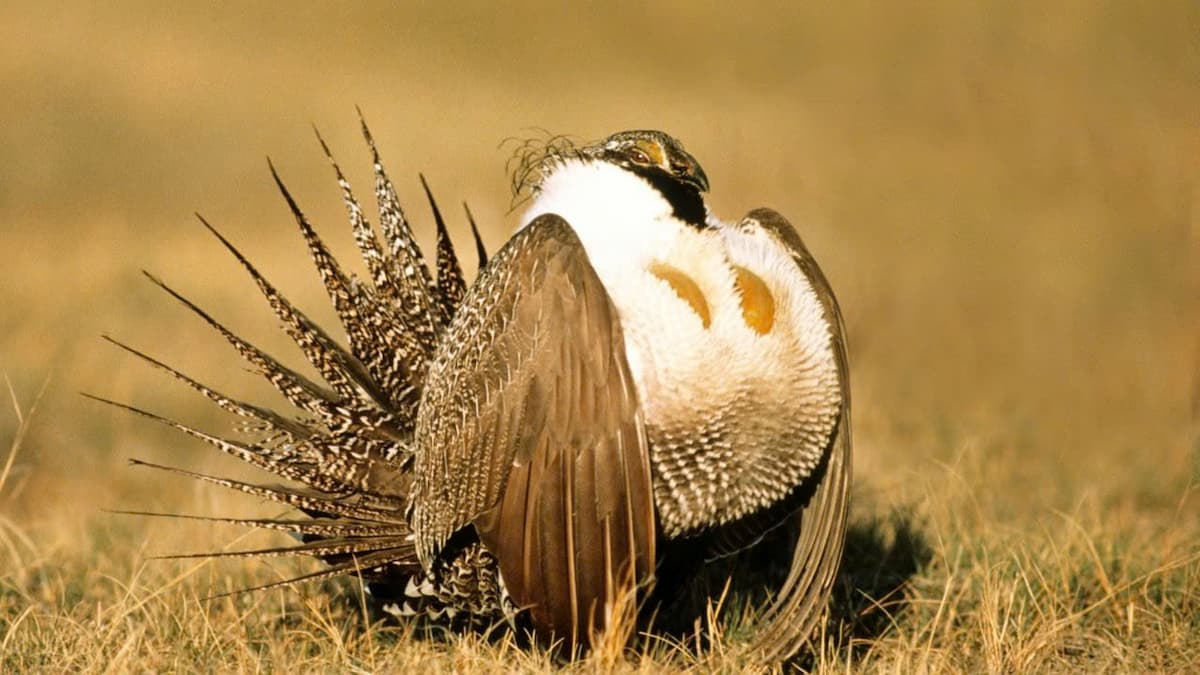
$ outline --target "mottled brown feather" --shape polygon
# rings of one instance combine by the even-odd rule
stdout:
[[[758,225],[772,233],[791,253],[791,257],[809,280],[822,306],[824,315],[833,332],[831,342],[837,364],[843,399],[843,408],[827,450],[829,454],[824,472],[809,479],[819,481],[812,497],[795,516],[799,533],[789,574],[775,600],[764,614],[762,626],[750,642],[750,649],[769,662],[778,662],[793,656],[805,645],[817,623],[824,614],[841,561],[845,538],[851,466],[850,392],[845,328],[837,301],[827,280],[798,234],[786,219],[773,210],[762,208],[750,212],[742,221],[743,225]]]
[[[427,566],[453,533],[470,526],[498,560],[507,590],[518,605],[527,607],[540,634],[563,640],[572,647],[590,642],[590,628],[605,629],[605,606],[650,580],[655,558],[655,532],[645,432],[624,351],[624,343],[617,314],[576,235],[560,217],[545,214],[521,231],[497,254],[467,296],[432,364],[417,423],[411,518],[419,556]]]

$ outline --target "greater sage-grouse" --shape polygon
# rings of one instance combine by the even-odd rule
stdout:
[[[459,629],[522,624],[543,640],[584,648],[610,627],[627,632],[654,620],[655,609],[686,590],[709,563],[761,544],[788,570],[764,611],[750,647],[775,660],[801,649],[827,604],[843,548],[850,463],[848,379],[844,331],[832,289],[792,226],[772,209],[756,209],[735,223],[713,217],[703,199],[709,179],[677,140],[660,131],[625,131],[588,146],[554,140],[525,153],[513,183],[531,199],[519,229],[489,262],[472,220],[481,269],[474,284],[467,285],[441,215],[429,195],[437,226],[436,274],[425,262],[365,124],[362,128],[373,157],[381,241],[329,152],[370,281],[359,280],[339,266],[274,172],[347,335],[347,348],[293,306],[213,227],[212,231],[248,271],[284,327],[325,382],[316,383],[245,341],[161,281],[150,278],[214,328],[299,411],[284,415],[220,393],[138,351],[125,347],[249,422],[247,440],[217,436],[133,408],[291,482],[288,487],[188,475],[294,507],[307,519],[231,521],[297,533],[303,543],[258,554],[297,553],[323,559],[326,569],[286,582],[359,573],[384,610]]]

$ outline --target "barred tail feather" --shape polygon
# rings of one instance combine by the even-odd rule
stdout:
[[[310,430],[298,422],[284,418],[273,411],[228,397],[154,358],[107,335],[101,335],[103,339],[172,376],[208,398],[224,410],[238,416],[253,420],[258,430],[264,431],[273,437],[282,435],[292,442],[303,442],[311,435]]]
[[[407,324],[422,344],[430,346],[430,354],[445,323],[438,320],[436,303],[437,287],[400,205],[396,191],[384,168],[373,137],[360,115],[362,133],[371,153],[375,177],[375,192],[382,231],[388,243],[390,276],[396,280],[402,303],[401,308],[407,315]]]
[[[191,310],[217,331],[264,377],[294,406],[331,422],[342,418],[334,409],[338,402],[337,394],[315,383],[303,375],[283,365],[278,361],[235,334],[202,309],[149,272],[142,272],[149,280]]]
[[[424,175],[420,175],[420,181],[434,216],[437,230],[437,281],[439,306],[446,317],[452,316],[466,294],[467,286],[444,220]]]
[[[290,483],[281,486],[227,478],[136,460],[131,463],[173,473],[295,508],[308,519],[250,518],[180,515],[174,517],[232,524],[293,533],[302,542],[257,550],[187,554],[173,557],[265,557],[300,555],[319,558],[328,568],[259,587],[269,588],[353,572],[391,589],[428,578],[417,560],[405,511],[412,479],[411,437],[428,362],[467,287],[439,208],[422,178],[437,228],[436,280],[416,242],[365,121],[361,130],[371,153],[381,229],[386,246],[382,244],[323,138],[317,140],[334,170],[356,244],[370,275],[366,283],[347,273],[331,253],[271,165],[269,170],[296,221],[347,338],[346,348],[286,299],[226,237],[202,217],[198,218],[249,274],[284,329],[324,382],[311,380],[242,338],[154,275],[145,276],[212,327],[301,414],[292,416],[228,396],[160,360],[106,335],[104,339],[193,389],[225,411],[244,420],[245,440],[219,436],[134,406],[86,394],[90,398],[174,428]],[[467,211],[481,267],[487,259],[476,224]],[[152,516],[174,515],[140,512]]]
[[[386,433],[390,427],[399,433],[410,431],[414,419],[388,412],[382,396],[359,361],[338,344],[321,328],[286,300],[231,243],[210,224],[201,217],[202,222],[237,259],[253,278],[278,318],[283,322],[285,330],[297,345],[310,363],[341,398],[337,403],[333,429],[352,429],[360,433],[366,429],[381,429]]]
[[[355,575],[368,581],[372,581],[381,576],[388,578],[399,576],[407,579],[419,573],[419,567],[414,560],[410,563],[406,557],[398,557],[393,551],[387,550],[360,556],[354,555],[337,562],[327,562],[327,568],[291,577],[275,582],[208,596],[205,600],[213,600],[240,594],[257,592],[294,585],[305,582],[319,581],[349,574]]]
[[[129,510],[114,510],[110,513],[157,518],[164,518],[199,521],[235,525],[300,534],[315,535],[330,537],[366,537],[391,535],[405,537],[411,534],[406,524],[387,525],[370,521],[361,521],[350,518],[331,519],[327,518],[316,518],[304,520],[261,518],[239,518]]]
[[[353,281],[346,275],[307,219],[272,165],[272,176],[285,199],[308,245],[310,254],[349,340],[351,360],[328,349],[344,367],[353,383],[370,397],[373,402],[382,407],[403,409],[410,413],[415,411],[418,395],[414,380],[407,372],[414,367],[423,374],[425,357],[420,349],[413,349],[411,344],[395,344],[398,338],[409,333],[404,330],[387,332],[386,327],[392,322],[386,311],[367,291],[366,287]],[[406,358],[397,360],[389,358],[389,354],[403,353]]]
[[[419,327],[430,320],[424,316],[415,324],[399,309],[405,302],[405,292],[393,277],[389,257],[381,248],[375,232],[354,195],[350,185],[334,158],[330,149],[318,132],[317,138],[336,176],[356,243],[373,281],[374,289],[356,283],[352,284],[355,313],[348,322],[343,315],[343,324],[351,340],[351,347],[379,382],[383,390],[391,395],[393,404],[414,416],[420,387],[427,365],[427,360],[435,345],[431,343],[423,343],[419,336]],[[427,291],[422,287],[419,292],[423,294]]]
[[[402,514],[394,509],[386,509],[353,501],[354,495],[347,493],[332,493],[324,494],[301,491],[280,486],[271,486],[240,481],[158,464],[131,458],[130,463],[135,466],[143,466],[173,473],[297,508],[310,515],[323,517],[332,516],[390,523],[402,523]]]
[[[363,364],[333,340],[326,331],[312,321],[285,298],[249,261],[234,245],[201,216],[200,221],[235,257],[251,276],[290,336],[299,347],[311,364],[338,394],[364,413],[381,410],[386,404],[386,398],[371,381]]]
[[[136,407],[86,394],[88,398],[120,408],[168,426],[207,443],[249,464],[323,492],[334,493],[355,492],[367,495],[356,482],[357,474],[363,470],[360,466],[348,467],[351,473],[347,473],[340,467],[330,467],[326,449],[309,442],[292,444],[285,443],[268,445],[256,443],[244,443],[214,435]],[[403,507],[406,495],[375,494],[369,496],[399,508]]]
[[[481,270],[485,267],[488,261],[488,255],[478,227],[469,207],[465,201],[463,204],[465,215],[471,229],[476,250],[478,262],[478,269]]]
[[[306,555],[323,558],[340,557],[365,553],[377,553],[405,548],[412,549],[411,545],[404,537],[386,536],[358,536],[350,538],[321,538],[308,542],[292,545],[249,550],[173,554],[153,556],[154,559],[239,558],[253,558],[284,557],[294,555]]]

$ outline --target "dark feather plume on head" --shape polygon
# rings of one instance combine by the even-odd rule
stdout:
[[[506,164],[506,171],[511,175],[512,205],[513,209],[526,201],[536,193],[538,188],[550,169],[567,159],[578,158],[584,156],[584,149],[590,144],[582,143],[573,136],[553,134],[543,129],[538,129],[542,136],[523,139],[515,137],[511,137],[502,142],[501,147],[511,144],[515,150]]]

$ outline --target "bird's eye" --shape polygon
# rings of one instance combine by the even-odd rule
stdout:
[[[635,147],[631,147],[629,151],[629,158],[635,163],[644,165],[648,165],[651,163],[647,154],[641,150]]]

